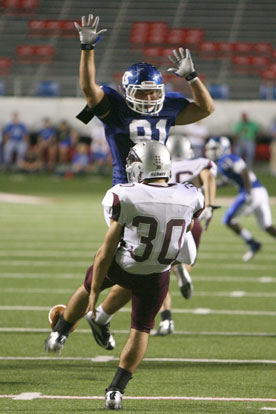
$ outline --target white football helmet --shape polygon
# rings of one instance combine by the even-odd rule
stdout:
[[[167,182],[171,177],[171,156],[166,146],[156,141],[150,140],[152,141],[143,141],[137,144],[130,150],[127,158],[126,171],[129,182],[138,182],[140,183],[147,179],[167,178]]]
[[[174,161],[179,161],[185,159],[190,159],[194,158],[194,153],[190,142],[187,137],[175,135],[170,135],[166,143],[166,145],[169,150],[171,154],[173,162]]]
[[[231,153],[231,143],[229,139],[225,136],[220,136],[222,137],[218,137],[212,138],[210,139],[205,146],[205,156],[213,161],[217,161],[223,155]]]

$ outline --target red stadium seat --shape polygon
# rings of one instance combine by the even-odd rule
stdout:
[[[11,58],[7,57],[0,57],[0,76],[6,76],[10,75],[12,62]]]
[[[77,32],[75,28],[73,20],[55,20],[30,20],[28,23],[29,35],[36,36],[46,36],[73,37],[77,36]]]
[[[246,74],[250,71],[249,70],[251,63],[251,57],[249,56],[234,56],[233,58],[232,56],[232,61],[234,73],[239,74]]]
[[[255,42],[257,43],[253,43],[253,51],[258,54],[269,56],[271,56],[272,51],[273,49],[270,43],[266,42]]]
[[[233,42],[229,42],[222,41],[218,42],[217,43],[217,49],[218,57],[223,59],[227,58],[231,58],[233,54],[234,50],[234,46]]]
[[[262,79],[270,81],[276,81],[276,68],[275,70],[269,67],[268,68],[260,71],[260,75]]]
[[[145,58],[145,62],[146,61],[149,63],[154,64],[154,65],[159,63],[162,59],[163,55],[163,48],[159,46],[151,46],[143,48],[143,54]]]
[[[161,44],[165,43],[168,26],[166,22],[135,22],[132,26],[130,37],[130,41],[133,46],[140,46],[142,47],[149,44]]]
[[[236,55],[244,55],[251,54],[253,50],[253,44],[249,42],[233,42],[233,51],[235,54]]]
[[[269,57],[265,56],[255,56],[249,55],[251,56],[235,56],[232,58],[232,62],[234,67],[234,72],[236,73],[253,74],[257,74],[266,69],[270,62],[270,61]]]
[[[39,63],[37,64],[44,63],[50,63],[54,54],[55,50],[53,46],[42,45],[42,46],[25,45],[21,45],[16,48],[16,52],[18,60],[18,63]]]
[[[180,46],[185,44],[185,39],[186,33],[185,29],[177,28],[168,29],[168,30],[166,38],[166,43],[178,46],[178,45]]]
[[[272,49],[271,54],[271,58],[275,60],[276,60],[276,49]]]
[[[166,38],[168,27],[167,23],[163,22],[151,22],[150,24],[149,22],[149,27],[148,31],[147,40],[149,44],[156,44],[158,45],[163,44],[166,42]]]
[[[203,41],[205,34],[203,29],[199,28],[188,28],[190,29],[185,29],[185,37],[184,42],[186,43],[182,46],[187,47],[191,50],[198,50],[201,42]]]
[[[201,58],[204,59],[215,59],[218,57],[219,49],[218,42],[210,41],[204,41],[206,42],[201,42],[199,46],[200,54]]]
[[[39,0],[1,0],[1,5],[4,10],[4,14],[7,15],[32,15],[37,9],[39,5]]]

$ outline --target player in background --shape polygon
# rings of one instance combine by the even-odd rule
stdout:
[[[231,142],[227,137],[221,136],[222,137],[211,138],[207,143],[205,147],[206,151],[206,156],[217,163],[218,171],[221,175],[223,180],[234,184],[239,190],[238,194],[231,206],[227,210],[223,218],[223,223],[229,227],[232,231],[241,237],[250,249],[244,254],[242,259],[246,262],[252,259],[261,248],[261,243],[255,240],[252,235],[247,229],[242,227],[239,222],[239,218],[243,216],[248,216],[253,214],[257,223],[261,229],[269,234],[276,239],[276,229],[272,222],[272,217],[269,202],[269,198],[267,190],[260,182],[252,171],[248,169],[244,160],[237,155],[232,153],[231,148]]]
[[[96,305],[101,291],[115,284],[122,286],[131,292],[132,301],[131,326],[129,337],[121,353],[118,367],[114,377],[106,390],[105,399],[105,409],[122,409],[122,396],[133,373],[142,360],[147,349],[150,331],[154,325],[154,320],[167,293],[169,285],[171,264],[175,261],[184,243],[186,233],[191,228],[193,219],[200,214],[204,206],[204,198],[201,192],[189,183],[180,184],[168,183],[171,173],[171,158],[168,149],[163,145],[155,141],[149,141],[136,144],[129,153],[126,170],[131,184],[118,184],[107,191],[102,203],[110,218],[110,225],[103,243],[95,255],[94,263],[87,271],[84,283],[71,297],[64,311],[45,343],[45,350],[55,352],[61,351],[74,325],[87,311],[91,312],[93,321],[97,313]]]
[[[183,125],[196,122],[210,115],[214,110],[214,102],[207,89],[197,75],[189,50],[181,48],[173,51],[173,56],[168,56],[174,66],[167,70],[181,77],[190,85],[193,101],[187,100],[181,93],[177,92],[166,93],[161,73],[152,65],[144,62],[132,65],[125,72],[122,79],[123,96],[108,86],[97,85],[94,55],[97,43],[107,29],[98,30],[99,18],[90,14],[87,19],[84,15],[81,20],[81,27],[78,23],[74,23],[79,33],[81,45],[80,72],[79,77],[80,85],[86,99],[87,105],[77,117],[86,124],[96,115],[104,124],[106,138],[110,147],[113,161],[113,184],[128,182],[125,167],[127,154],[133,146],[143,140],[155,140],[164,144],[168,138],[170,127],[176,125]],[[104,302],[98,306],[96,320],[102,338],[101,345],[106,349],[113,349],[111,344],[115,341],[110,335],[108,323],[112,315],[129,301],[130,293],[126,290],[118,286],[112,288]]]
[[[194,225],[191,232],[187,233],[184,244],[184,253],[183,262],[173,266],[173,271],[176,276],[181,293],[185,299],[189,299],[193,291],[193,285],[190,275],[197,256],[197,251],[199,246],[202,229],[200,222],[204,220],[205,222],[204,228],[207,229],[213,216],[213,212],[215,208],[216,184],[217,167],[215,163],[204,157],[194,158],[194,153],[190,141],[185,137],[177,135],[171,135],[166,144],[172,156],[172,175],[171,182],[184,182],[188,181],[194,184],[198,188],[203,189],[205,198],[205,208],[198,219],[194,219]],[[165,336],[174,332],[174,322],[172,318],[171,305],[171,296],[169,291],[160,310],[161,321],[155,335]]]

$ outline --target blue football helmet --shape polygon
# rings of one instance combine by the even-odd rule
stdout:
[[[165,96],[165,86],[164,86],[161,73],[152,65],[144,62],[140,63],[137,63],[131,66],[124,74],[122,80],[126,102],[130,109],[140,114],[147,115],[155,115],[162,109]],[[144,90],[157,91],[157,98],[150,100],[140,99],[136,98],[136,92],[139,90]]]
[[[224,136],[220,136],[220,137],[211,138],[207,143],[205,146],[205,153],[206,157],[214,161],[216,161],[223,155],[231,153],[231,144],[230,139]]]

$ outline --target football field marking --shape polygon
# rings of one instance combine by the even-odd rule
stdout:
[[[244,310],[218,310],[207,308],[184,309],[182,308],[173,308],[171,312],[181,314],[205,315],[215,315],[213,314],[221,315],[254,316],[269,316],[276,317],[276,311],[266,311]],[[50,307],[42,306],[10,306],[0,306],[0,311],[47,311],[47,313],[50,309]],[[119,310],[119,312],[128,312],[126,313],[132,312],[130,308],[125,307]]]
[[[25,392],[27,393],[22,393],[11,398],[14,400],[32,400],[40,397],[41,395],[41,393],[37,392]]]
[[[267,283],[267,284],[276,282],[276,278],[268,275],[259,277],[241,277],[229,276],[193,276],[193,280],[196,281],[210,282],[227,283]],[[29,272],[26,274],[15,272],[0,272],[0,279],[47,279],[51,280],[55,279],[79,279],[80,275],[76,272],[77,273],[61,273],[63,272],[54,273],[48,274],[50,273],[32,272],[34,273]],[[171,277],[172,280],[177,280],[173,274]]]
[[[227,359],[189,358],[144,358],[142,362],[174,362],[197,363],[203,363],[210,364],[208,363],[225,364],[251,364],[272,365],[276,365],[276,360],[246,359]],[[102,362],[119,361],[119,357],[107,356],[98,356],[94,358],[88,357],[61,357],[55,356],[51,357],[47,356],[39,357],[14,357],[10,356],[4,357],[0,357],[0,361],[58,361],[88,361],[93,363]]]
[[[87,254],[87,261],[74,260],[70,261],[63,261],[39,260],[1,260],[1,265],[11,267],[11,266],[20,267],[24,266],[33,267],[37,266],[44,267],[53,267],[53,265],[56,267],[68,267],[72,268],[87,267],[91,264],[91,259],[90,262]],[[260,264],[255,263],[251,264],[245,263],[226,263],[223,261],[220,263],[207,263],[203,261],[202,263],[198,262],[196,266],[199,269],[204,269],[206,272],[206,269],[224,269],[247,271],[253,270],[262,272],[266,271],[275,271],[275,264],[264,264],[268,261],[265,259],[265,263]],[[96,252],[91,251],[90,257]]]
[[[124,396],[124,400],[163,400],[167,401],[169,400],[204,401],[209,401],[232,402],[276,402],[276,398],[256,398],[244,397],[246,398],[238,397],[209,397],[187,396]],[[77,400],[104,400],[104,396],[88,396],[50,395],[41,395],[41,393],[23,393],[18,395],[8,394],[0,395],[0,398],[7,398],[15,400],[21,400],[44,399]],[[272,409],[268,407],[263,407],[262,410]],[[276,408],[274,409],[271,410],[276,410]]]
[[[25,204],[50,204],[54,203],[54,200],[50,198],[38,196],[21,195],[17,194],[5,193],[0,193],[0,202],[12,203],[16,203],[16,204],[20,203]]]
[[[233,336],[235,337],[239,336],[244,337],[276,337],[276,333],[258,332],[228,332],[218,331],[214,332],[202,331],[174,331],[174,335],[193,336],[225,336],[229,337]],[[48,333],[50,328],[33,328],[11,327],[7,327],[5,328],[0,328],[0,333]],[[78,329],[74,333],[83,334],[91,334],[91,329]],[[120,330],[112,329],[113,334],[129,334],[129,329],[124,330]],[[151,335],[154,335],[156,331],[152,329]]]
[[[33,249],[28,246],[24,249],[24,244],[20,250],[12,249],[0,249],[0,258],[13,257],[23,258],[32,257],[35,261],[37,257],[42,258],[59,258],[68,257],[68,246],[62,250],[60,246],[57,245],[58,250],[49,250],[45,249],[45,246],[40,249],[37,248]],[[226,260],[239,260],[241,257],[240,253],[231,253],[227,252],[223,253],[211,252],[205,253],[200,252],[200,259],[205,260],[220,261],[224,262]],[[71,246],[70,257],[82,259],[83,258],[89,258],[91,253],[91,249],[99,247],[99,242],[91,242],[89,248],[85,249],[74,250],[74,246]],[[276,256],[269,253],[263,253],[259,259],[265,262],[272,262],[276,261]],[[246,264],[243,266],[247,266]]]
[[[215,291],[197,291],[192,295],[195,297],[225,297],[240,298],[249,297],[272,298],[276,298],[276,292],[257,292],[235,291],[223,292],[219,291],[213,292]],[[0,293],[8,293],[15,294],[13,293],[38,294],[46,294],[53,295],[53,289],[51,288],[45,289],[47,288],[17,288],[11,287],[13,288],[0,288]],[[72,294],[72,289],[59,288],[55,288],[55,294]],[[179,296],[179,291],[170,291],[172,296]]]

